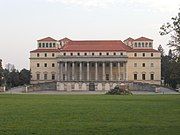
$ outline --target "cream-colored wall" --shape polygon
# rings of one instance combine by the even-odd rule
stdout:
[[[138,52],[137,53],[137,57],[134,57],[134,52],[132,52],[128,53],[128,55],[127,70],[128,76],[128,80],[131,81],[143,82],[147,83],[151,83],[160,84],[161,80],[161,60],[160,53],[156,52],[153,53],[153,57],[151,57],[151,51],[150,53],[146,52],[144,52],[146,55],[144,58],[142,55],[143,52]],[[145,73],[146,75],[146,80],[142,80],[142,73]],[[153,73],[154,73],[154,80],[150,80],[150,74]],[[137,80],[134,80],[134,75],[136,72],[138,77]],[[134,63],[137,63],[137,67],[134,67]],[[145,67],[142,67],[142,63],[145,63]],[[153,63],[153,67],[151,67],[151,63]]]
[[[46,53],[47,53],[47,57],[44,56],[45,53],[40,53],[39,52],[40,56],[41,57],[37,57],[37,53],[31,53],[30,60],[30,64],[31,74],[32,76],[31,81],[32,83],[43,82],[48,82],[55,81],[53,80],[52,79],[52,74],[55,74],[55,79],[56,81],[58,78],[58,64],[56,59],[57,53],[53,53],[56,55],[53,57],[52,56],[52,51],[51,53],[47,52]],[[44,74],[47,73],[47,80],[44,80]],[[40,80],[37,80],[37,74],[40,74]],[[40,65],[40,67],[37,67],[37,63],[41,64]],[[52,63],[56,64],[55,65],[55,67],[52,67]],[[44,64],[47,63],[47,67],[44,67]]]

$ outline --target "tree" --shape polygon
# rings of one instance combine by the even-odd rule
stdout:
[[[19,74],[20,85],[29,84],[30,84],[30,80],[31,76],[30,71],[26,69],[22,69]]]
[[[169,46],[173,48],[173,51],[178,55],[176,56],[180,57],[180,13],[179,11],[178,16],[172,18],[172,23],[169,23],[169,22],[161,26],[163,27],[159,28],[161,29],[160,34],[161,35],[166,35],[171,34],[171,39],[168,44]]]
[[[2,64],[2,60],[0,58],[0,87],[3,83],[3,71]]]

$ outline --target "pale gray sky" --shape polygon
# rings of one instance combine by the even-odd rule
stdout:
[[[180,0],[108,0],[0,0],[0,56],[3,60],[3,64],[11,63],[15,65],[16,68],[20,69],[24,67],[29,69],[29,52],[37,47],[36,44],[36,40],[48,36],[58,39],[65,37],[76,40],[87,39],[118,39],[123,40],[129,37],[136,38],[142,36],[154,39],[154,48],[156,49],[160,43],[167,51],[168,49],[166,45],[170,37],[167,36],[163,37],[159,35],[159,29],[162,24],[170,20],[172,17],[177,15],[180,4]]]

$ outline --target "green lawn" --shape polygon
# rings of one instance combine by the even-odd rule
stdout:
[[[27,135],[32,134],[43,135],[47,134],[52,135],[58,134],[67,135],[97,135],[145,135],[180,135],[180,95],[147,95],[120,96],[98,95],[0,95],[0,135]]]

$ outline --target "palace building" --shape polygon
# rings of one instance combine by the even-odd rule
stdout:
[[[99,91],[104,90],[109,90],[117,85],[127,82],[140,82],[154,84],[161,84],[161,54],[157,50],[153,49],[153,40],[145,37],[141,37],[136,39],[130,38],[127,39],[122,42],[121,40],[87,40],[79,41],[73,40],[66,38],[60,40],[56,40],[50,37],[48,37],[37,41],[37,49],[30,52],[30,67],[32,75],[31,82],[33,84],[51,82],[57,82],[57,90],[63,91],[86,90],[95,90]]]

